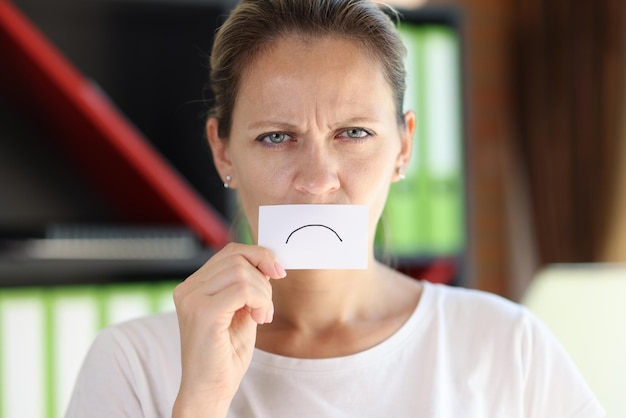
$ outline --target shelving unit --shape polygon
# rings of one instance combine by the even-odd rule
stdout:
[[[219,248],[229,240],[229,222],[220,210],[216,210],[171,160],[130,121],[95,82],[85,76],[10,1],[0,0],[0,57],[12,57],[0,67],[0,92],[11,98],[10,102],[47,133],[42,139],[60,151],[87,185],[105,204],[114,222],[126,225],[189,228],[199,239],[198,254],[187,263],[177,260],[107,262],[102,260],[94,264],[102,272],[132,271],[133,276],[165,272],[195,268],[215,249]],[[404,38],[411,39],[413,54],[409,67],[410,78],[408,98],[415,101],[408,106],[416,108],[419,128],[416,138],[414,162],[407,173],[407,180],[392,187],[386,215],[392,218],[409,221],[394,222],[395,238],[390,249],[399,269],[413,276],[436,282],[462,284],[467,260],[467,174],[465,163],[467,138],[464,130],[461,51],[462,43],[458,16],[448,10],[425,9],[403,13]],[[153,12],[155,3],[129,5],[115,2],[117,8],[109,18],[124,25],[112,36],[116,41],[138,42],[133,48],[115,48],[117,63],[146,45],[146,39],[138,40],[134,36],[153,37],[163,22],[167,22],[169,9],[159,9],[156,20],[144,19],[144,6]],[[441,126],[441,120],[426,120],[437,116],[426,106],[432,99],[433,82],[425,72],[439,73],[436,68],[419,64],[419,60],[442,59],[428,45],[431,40],[447,43],[446,59],[457,59],[447,71],[455,77],[455,102],[439,102],[439,110],[451,105],[449,130]],[[82,260],[73,264],[54,260],[31,260],[27,270],[23,259],[0,251],[0,283],[18,283],[43,271],[64,272],[62,276],[79,278],[91,262]],[[454,158],[455,170],[440,177],[430,176],[425,168],[429,162],[426,157],[436,142],[432,136],[444,135],[456,154]],[[129,76],[115,94],[137,80]],[[125,77],[124,68],[118,69],[114,63],[110,71]],[[167,3],[169,7],[181,12],[186,6]],[[194,13],[187,11],[182,19],[189,19]],[[203,166],[194,168],[204,177]],[[105,55],[98,60],[105,62],[111,57]],[[179,30],[172,26],[167,36]],[[203,8],[204,20],[209,12]],[[3,275],[11,279],[2,282]]]
[[[429,8],[410,11],[401,11],[402,20],[399,24],[400,35],[407,49],[407,89],[405,97],[405,108],[415,111],[417,123],[411,160],[406,168],[404,181],[392,184],[384,214],[387,236],[387,249],[397,260],[398,268],[412,276],[434,281],[462,285],[466,272],[468,245],[468,174],[466,161],[468,140],[465,128],[465,116],[463,50],[464,49],[460,13],[447,8]]]
[[[24,106],[37,106],[43,123],[61,134],[50,136],[67,154],[111,206],[121,221],[130,223],[184,225],[192,229],[206,245],[217,249],[228,241],[228,227],[220,215],[193,190],[181,177],[155,150],[146,139],[116,108],[96,85],[78,72],[63,56],[28,20],[16,7],[7,1],[0,1],[0,56],[12,58],[3,62],[4,90]]]

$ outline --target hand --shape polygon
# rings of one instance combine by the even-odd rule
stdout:
[[[269,280],[283,278],[286,274],[270,251],[258,246],[231,243],[212,257],[197,271],[177,286],[174,292],[174,298],[180,329],[182,365],[182,380],[172,416],[208,416],[225,416],[231,401],[250,363],[256,339],[256,325],[272,321],[274,310],[272,299],[272,290]]]

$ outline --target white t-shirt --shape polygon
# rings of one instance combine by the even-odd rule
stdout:
[[[542,324],[524,308],[497,296],[477,291],[424,283],[424,290],[418,307],[405,324],[392,336],[375,347],[353,355],[327,359],[300,359],[284,357],[256,350],[250,366],[231,405],[229,417],[315,418],[326,417],[448,417],[452,418],[523,417],[541,418],[600,417],[605,413],[562,348]],[[86,359],[66,417],[112,418],[169,417],[178,389],[181,374],[178,323],[174,312],[135,320],[108,328],[99,335]]]

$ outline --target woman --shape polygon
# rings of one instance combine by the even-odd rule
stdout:
[[[111,417],[252,417],[600,417],[604,413],[557,342],[527,311],[511,302],[480,292],[433,285],[410,279],[374,260],[373,237],[391,183],[400,180],[410,155],[415,116],[402,110],[404,88],[403,47],[390,19],[368,0],[243,0],[216,36],[210,64],[215,106],[206,126],[215,164],[227,188],[236,189],[256,243],[259,206],[282,204],[333,204],[366,205],[369,209],[369,267],[364,270],[285,270],[270,251],[257,245],[230,244],[213,256],[204,266],[177,287],[174,293],[177,312],[134,321],[107,329],[98,337],[84,365],[68,416]]]

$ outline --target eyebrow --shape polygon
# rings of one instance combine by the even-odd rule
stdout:
[[[269,128],[288,131],[293,131],[297,130],[297,126],[292,124],[280,121],[266,120],[262,120],[264,121],[259,121],[248,124],[248,128],[252,130],[259,129],[264,129]]]
[[[248,128],[252,130],[269,128],[291,132],[298,131],[298,126],[287,122],[271,120],[261,120],[249,124]],[[363,124],[371,124],[379,123],[379,119],[372,117],[358,116],[356,117],[349,118],[334,124],[331,128],[334,129],[357,126]]]

